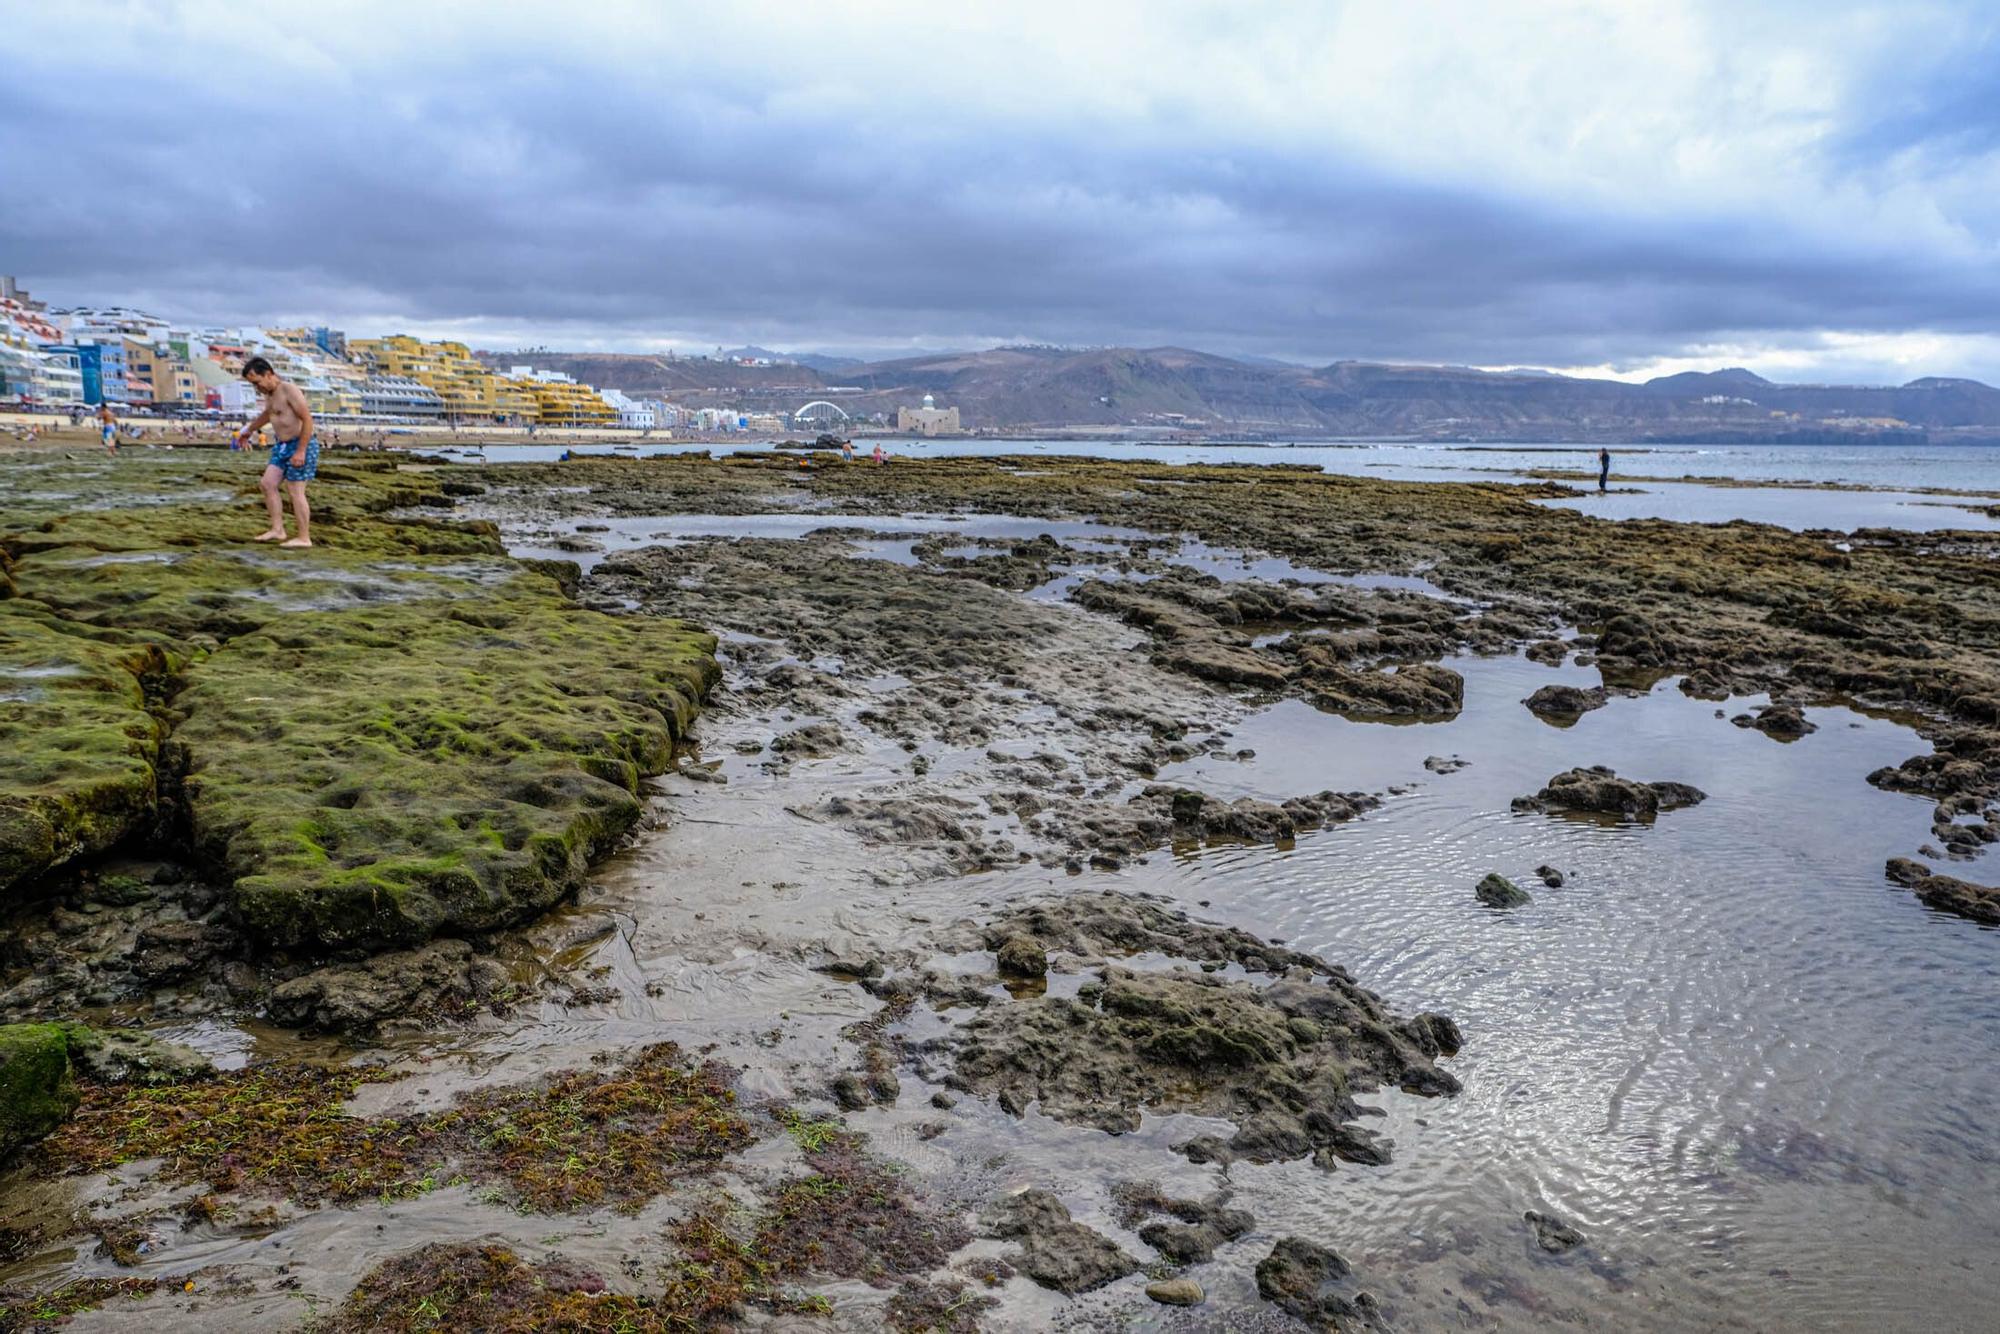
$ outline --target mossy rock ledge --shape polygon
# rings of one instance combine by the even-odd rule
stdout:
[[[81,1097],[70,1068],[70,1031],[60,1023],[0,1025],[0,1161],[22,1145],[54,1131],[75,1110]]]
[[[254,934],[277,946],[411,945],[443,931],[483,931],[518,921],[555,903],[640,816],[640,779],[663,770],[717,674],[712,637],[674,621],[608,615],[569,604],[544,575],[524,575],[475,599],[445,607],[419,602],[369,611],[301,614],[233,640],[196,667],[178,704],[187,715],[167,745],[181,777],[194,844],[205,861],[223,867],[239,917]]]
[[[662,771],[718,674],[714,637],[674,619],[598,612],[574,603],[559,572],[507,557],[492,526],[400,517],[396,509],[449,505],[434,474],[376,459],[321,468],[312,552],[279,551],[242,540],[258,521],[253,470],[235,459],[180,451],[160,459],[66,460],[55,492],[41,459],[0,458],[0,714],[0,896],[28,894],[64,863],[131,841],[187,842],[208,873],[225,884],[242,925],[266,945],[309,952],[411,945],[441,933],[485,931],[527,919],[558,901],[640,816],[643,778]]]

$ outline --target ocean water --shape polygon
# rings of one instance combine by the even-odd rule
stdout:
[[[1441,480],[1476,480],[1550,469],[1594,471],[1597,445],[1553,444],[1481,445],[1370,443],[1177,444],[1100,439],[882,439],[889,453],[919,457],[980,456],[1039,453],[1190,463],[1314,464],[1331,472]],[[2000,496],[2000,445],[1865,446],[1613,444],[1615,472],[1662,479],[1711,478],[1788,483],[1815,482],[1909,490],[1947,488]],[[552,461],[565,450],[561,444],[499,444],[436,451],[451,457],[509,461]],[[577,454],[658,454],[708,450],[719,453],[740,447],[728,444],[649,441],[623,445],[571,446]],[[742,450],[763,449],[764,441],[744,441]]]
[[[1615,519],[1660,518],[1697,522],[1745,520],[1801,529],[2000,530],[2000,521],[1925,489],[1942,488],[2000,501],[2000,445],[1930,445],[1918,447],[1771,445],[1722,446],[1614,445],[1614,494],[1557,502]],[[1521,482],[1536,470],[1594,471],[1596,446],[1554,445],[1494,446],[1306,443],[1259,445],[1138,443],[1106,440],[885,440],[890,454],[917,457],[1048,455],[1190,463],[1314,466],[1333,473],[1411,481]],[[579,454],[640,456],[694,452],[763,451],[767,444],[747,441],[740,446],[660,442],[569,447]],[[499,444],[436,451],[462,461],[554,461],[565,446]],[[1681,480],[1693,477],[1775,485],[1705,485]],[[1800,483],[1832,484],[1869,490],[1801,489]]]

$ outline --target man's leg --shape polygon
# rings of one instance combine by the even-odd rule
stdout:
[[[269,513],[269,528],[252,540],[260,541],[282,541],[286,535],[284,526],[279,486],[282,475],[281,469],[275,465],[267,465],[260,479],[260,487]]]
[[[302,481],[294,482],[289,481],[284,484],[291,500],[291,506],[299,535],[281,544],[288,547],[308,547],[312,546],[310,530],[310,508],[306,495],[306,483]]]

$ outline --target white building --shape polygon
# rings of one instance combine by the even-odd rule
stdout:
[[[135,309],[120,307],[97,308],[79,307],[54,312],[54,317],[72,340],[91,339],[106,341],[124,336],[129,336],[151,344],[166,343],[173,337],[173,331],[168,321]]]
[[[651,406],[643,402],[632,399],[621,391],[614,389],[605,389],[598,391],[600,397],[618,412],[621,427],[640,430],[653,430],[657,424],[657,414]]]
[[[902,407],[898,409],[897,426],[899,431],[924,436],[934,436],[959,433],[961,429],[957,407],[939,409],[935,404],[933,395],[926,393],[921,408]]]
[[[662,400],[641,400],[642,405],[653,410],[656,428],[669,429],[680,427],[688,420],[688,412],[679,406]]]
[[[0,343],[0,397],[29,399],[41,405],[66,407],[85,403],[83,374],[79,356],[73,352],[47,352]]]
[[[239,378],[232,378],[216,387],[219,409],[226,414],[233,415],[252,413],[257,407],[260,397],[247,382]]]

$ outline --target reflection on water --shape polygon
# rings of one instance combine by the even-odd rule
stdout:
[[[1920,530],[1948,528],[1984,531],[2000,529],[2000,521],[1981,513],[1940,502],[1940,497],[1892,491],[1833,491],[1751,487],[1719,488],[1687,483],[1654,482],[1620,482],[1615,480],[1611,492],[1535,502],[1611,519],[1651,518],[1710,523],[1740,520],[1777,525],[1794,530],[1829,529],[1846,532],[1869,527]]]
[[[1323,786],[1421,785],[1373,816],[1278,851],[1223,846],[1142,870],[1151,887],[1342,962],[1402,1010],[1443,1007],[1461,1022],[1468,1044],[1452,1065],[1466,1091],[1447,1103],[1383,1098],[1400,1152],[1389,1168],[1324,1176],[1297,1166],[1249,1169],[1291,1217],[1259,1215],[1261,1226],[1333,1237],[1426,1325],[1449,1319],[1458,1299],[1511,1323],[1640,1321],[1688,1328],[1901,1326],[1972,1327],[1983,1323],[2000,1182],[1984,1114],[2000,1102],[2000,959],[1990,932],[1928,911],[1882,881],[1883,859],[1925,838],[1928,804],[1868,787],[1862,776],[1923,748],[1907,728],[1840,709],[1810,710],[1821,730],[1789,748],[1729,724],[1667,685],[1587,715],[1566,732],[1543,727],[1518,701],[1538,685],[1587,675],[1506,659],[1454,662],[1467,676],[1465,711],[1454,722],[1423,730],[1378,728],[1282,703],[1236,729],[1255,761],[1203,757],[1162,774],[1222,794],[1280,795]],[[1508,799],[1579,763],[1604,763],[1633,778],[1692,781],[1710,800],[1647,825],[1602,826],[1507,812]],[[1519,1218],[1530,1207],[1568,1214],[1591,1236],[1597,1266],[1539,1262]],[[1477,910],[1471,888],[1490,869],[1530,886],[1536,902],[1506,915]],[[1428,775],[1421,760],[1444,751],[1472,761],[1458,773]],[[1531,871],[1549,862],[1568,876],[1562,889],[1543,888]]]

